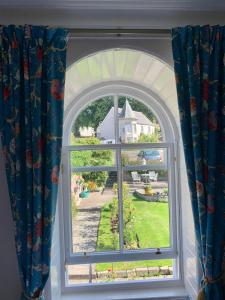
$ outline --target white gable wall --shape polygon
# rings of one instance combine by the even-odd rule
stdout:
[[[115,139],[115,135],[114,118],[114,108],[112,107],[108,113],[105,118],[102,122],[97,129],[97,137],[99,138],[103,138],[107,140],[113,140]]]

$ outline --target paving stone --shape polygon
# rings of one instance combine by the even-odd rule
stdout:
[[[170,271],[168,267],[161,267],[159,268],[160,270],[160,274],[163,275],[170,275]]]
[[[138,268],[134,269],[136,270],[136,275],[139,277],[145,277],[149,275],[148,272],[148,268],[147,267],[145,268]]]

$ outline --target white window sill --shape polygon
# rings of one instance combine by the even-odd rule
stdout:
[[[189,298],[185,288],[179,287],[168,287],[158,289],[160,288],[143,289],[139,290],[135,289],[123,290],[95,292],[79,292],[71,294],[65,294],[61,296],[61,300],[143,300],[163,300],[163,299],[167,300],[171,299],[176,300],[188,300]]]

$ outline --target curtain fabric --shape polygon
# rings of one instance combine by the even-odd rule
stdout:
[[[199,299],[216,300],[225,299],[225,295],[223,283],[223,268],[225,252],[225,143],[225,27],[217,26],[187,26],[183,28],[176,28],[172,30],[172,43],[179,109],[182,135],[192,204],[199,258],[201,263],[203,275],[202,284],[202,288],[199,294]]]
[[[44,299],[42,292],[49,275],[52,227],[53,227],[56,205],[58,178],[60,165],[62,136],[64,89],[66,62],[66,41],[67,31],[63,29],[52,29],[47,27],[31,26],[11,26],[0,26],[0,133],[2,141],[11,206],[15,229],[15,237],[18,262],[23,291],[21,300],[38,299]]]

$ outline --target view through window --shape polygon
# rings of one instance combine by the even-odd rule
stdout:
[[[153,112],[142,102],[133,98],[122,95],[109,95],[88,104],[77,116],[72,127],[71,138],[71,146],[66,148],[67,162],[67,181],[63,182],[70,199],[70,246],[69,254],[70,258],[67,267],[68,282],[72,284],[145,279],[173,278],[175,253],[173,225],[171,205],[173,194],[171,187],[173,185],[171,173],[171,145],[163,140],[163,130]],[[68,186],[64,183],[69,182]]]

